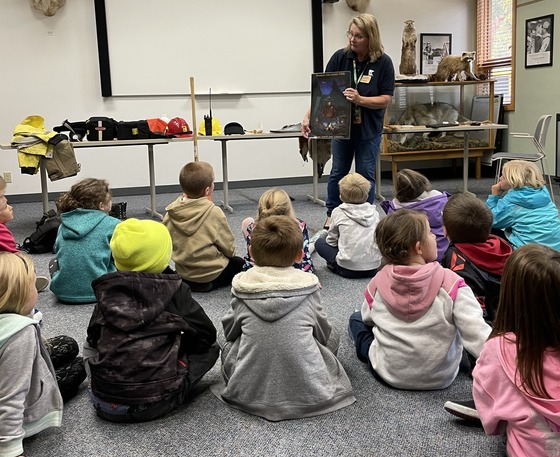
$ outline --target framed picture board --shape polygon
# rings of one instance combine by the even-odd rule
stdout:
[[[342,91],[351,86],[351,78],[349,70],[340,72],[318,73],[312,74],[311,97],[312,95],[311,105],[310,126],[311,132],[314,137],[326,139],[339,138],[350,138],[350,125],[352,121],[351,111],[353,106],[344,96]]]
[[[420,73],[427,75],[436,73],[438,65],[442,58],[452,53],[452,34],[426,33],[422,33],[420,36],[420,47],[421,51],[420,68]]]
[[[530,68],[544,66],[553,66],[553,48],[554,14],[548,15],[526,20],[525,29],[526,42],[525,63],[525,68]]]

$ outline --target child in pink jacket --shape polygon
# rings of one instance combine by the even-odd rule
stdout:
[[[560,308],[557,303],[560,292],[560,253],[543,245],[529,244],[519,248],[512,253],[505,265],[497,314],[492,332],[481,353],[473,373],[473,393],[476,407],[486,433],[490,435],[506,434],[507,439],[507,453],[509,457],[524,456],[560,456]]]

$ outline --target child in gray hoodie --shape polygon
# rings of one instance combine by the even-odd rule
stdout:
[[[221,348],[223,382],[212,386],[213,393],[231,406],[273,421],[314,416],[334,411],[351,404],[355,401],[351,384],[342,366],[336,357],[339,337],[329,322],[320,302],[320,285],[317,276],[292,267],[293,263],[301,261],[303,254],[303,238],[301,229],[295,219],[285,216],[270,216],[260,221],[253,229],[250,250],[255,266],[249,270],[238,274],[233,279],[231,308],[222,320],[223,338],[218,338]]]
[[[381,263],[381,255],[375,241],[375,230],[379,220],[379,215],[375,206],[367,201],[371,185],[369,181],[358,173],[350,173],[340,180],[339,185],[342,204],[333,210],[331,217],[331,224],[326,237],[320,236],[315,243],[315,251],[326,260],[328,268],[338,275],[348,278],[374,277]]]

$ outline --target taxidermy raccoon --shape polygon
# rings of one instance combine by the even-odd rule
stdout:
[[[436,103],[418,104],[412,105],[405,109],[400,118],[397,124],[402,125],[425,125],[446,123],[453,124],[468,121],[468,119],[462,116],[452,104],[437,102]],[[402,144],[414,137],[414,133],[402,134],[399,141]],[[445,136],[445,132],[441,133],[438,135]],[[425,137],[431,135],[426,132]]]
[[[402,38],[401,61],[399,67],[400,74],[405,75],[416,75],[416,49],[417,35],[413,20],[406,20]]]
[[[463,52],[461,56],[450,55],[445,57],[439,62],[437,72],[429,78],[432,81],[443,81],[466,80],[479,80],[471,71],[471,63],[475,57],[475,51],[470,52]]]

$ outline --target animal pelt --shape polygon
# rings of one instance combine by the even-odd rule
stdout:
[[[45,16],[51,16],[55,15],[58,10],[66,4],[66,0],[29,0],[34,9],[41,11]]]
[[[331,140],[318,139],[320,140],[315,140],[317,149],[317,162],[318,178],[322,177],[325,165],[331,157]],[[308,162],[308,156],[311,156],[310,143],[312,141],[300,135],[299,140],[299,150],[300,154],[304,161]]]
[[[417,34],[414,25],[414,20],[407,20],[406,19],[402,37],[401,60],[399,68],[400,75],[416,75],[416,50]]]
[[[370,2],[370,0],[346,0],[347,5],[353,10],[357,12],[364,13],[366,12]]]
[[[475,57],[475,51],[470,52],[463,52],[461,56],[455,55],[450,55],[445,57],[439,62],[437,70],[435,74],[430,76],[430,81],[458,81],[479,80],[473,73],[471,69],[471,64]]]

